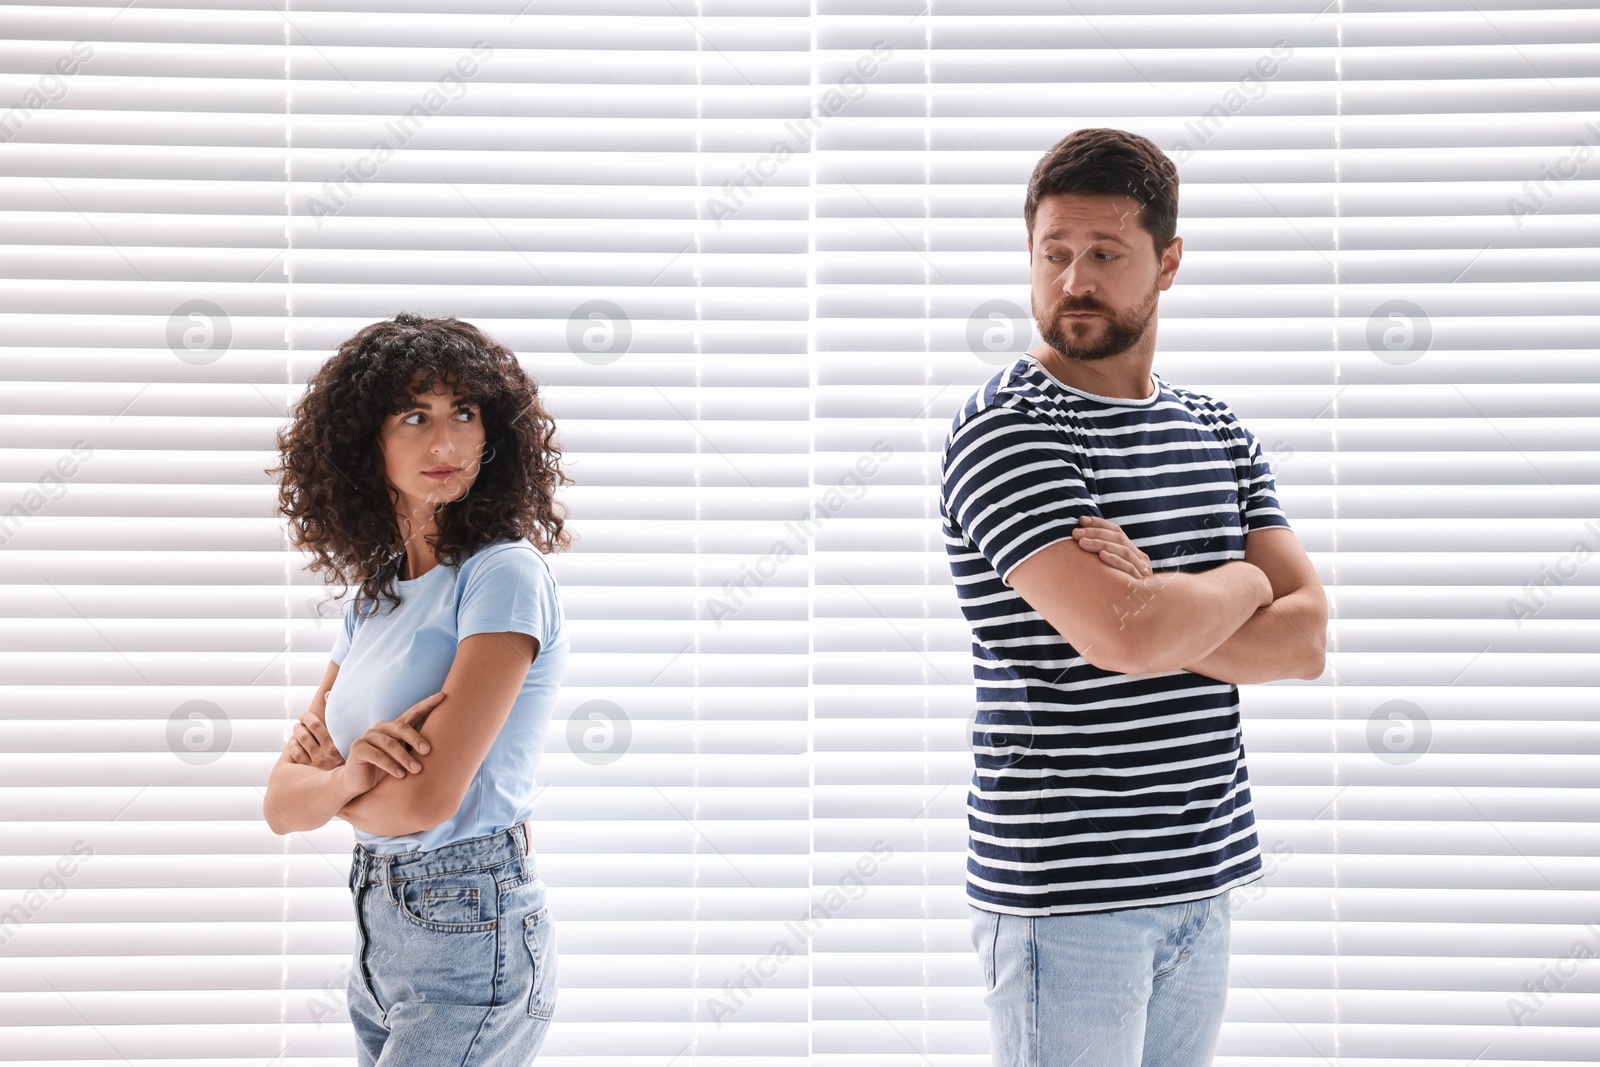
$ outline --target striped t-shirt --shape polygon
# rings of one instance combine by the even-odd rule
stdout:
[[[1005,582],[1015,565],[1054,542],[1070,539],[1080,514],[1098,515],[1118,524],[1158,571],[1199,572],[1243,557],[1247,531],[1288,524],[1276,500],[1274,478],[1257,442],[1225,404],[1152,375],[1153,393],[1143,400],[1103,397],[1064,385],[1025,355],[977,390],[954,420],[942,454],[941,510],[947,552],[961,609],[972,628],[976,692],[975,770],[968,796],[967,898],[980,909],[1024,916],[1103,911],[1197,900],[1258,879],[1261,869],[1241,733],[1237,686],[1184,670],[1133,676],[1092,666]]]

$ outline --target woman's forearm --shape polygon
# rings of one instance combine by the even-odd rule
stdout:
[[[324,826],[355,795],[342,768],[327,770],[282,759],[270,772],[263,807],[263,814],[270,828],[279,835],[313,830]]]
[[[275,767],[269,779],[263,811],[270,828],[279,835],[317,829],[336,817],[367,833],[384,836],[401,836],[429,829],[410,814],[403,789],[383,788],[390,783],[387,778],[365,792],[354,793],[341,768],[327,769],[285,761]]]
[[[336,813],[337,817],[366,833],[384,836],[401,836],[425,831],[432,827],[420,824],[410,813],[400,790],[384,788],[388,781],[381,781],[371,789],[348,800]]]

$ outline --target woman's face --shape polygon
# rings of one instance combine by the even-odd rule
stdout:
[[[400,505],[408,515],[430,518],[435,507],[464,497],[476,480],[486,439],[478,405],[467,402],[440,378],[429,394],[414,394],[410,406],[386,417],[377,436],[388,482],[400,495]]]

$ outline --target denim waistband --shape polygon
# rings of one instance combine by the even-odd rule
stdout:
[[[359,886],[388,879],[409,879],[491,867],[526,856],[529,867],[534,863],[527,821],[493,834],[463,840],[427,850],[386,854],[372,852],[359,843],[354,846],[352,854],[353,886]]]

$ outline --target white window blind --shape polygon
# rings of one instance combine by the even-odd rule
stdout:
[[[345,824],[280,840],[258,818],[266,773],[322,674],[337,616],[273,515],[272,438],[310,371],[360,325],[407,309],[463,317],[512,346],[545,389],[566,449],[575,549],[555,559],[574,644],[540,779],[535,840],[562,951],[562,993],[541,1063],[987,1064],[988,1036],[963,894],[972,693],[969,636],[951,589],[937,521],[938,451],[955,409],[1002,362],[1031,345],[1021,198],[1038,156],[1073,128],[1108,125],[1147,135],[1179,162],[1185,262],[1162,302],[1156,370],[1231,404],[1272,455],[1282,505],[1322,576],[1334,615],[1324,678],[1243,688],[1244,735],[1267,878],[1235,895],[1232,989],[1217,1064],[1584,1063],[1600,1048],[1600,808],[1597,709],[1600,380],[1592,354],[1600,225],[1600,12],[1552,5],[840,3],[272,4],[12,5],[0,10],[0,374],[6,382],[0,426],[0,1063],[351,1063],[342,984],[352,942]]]

